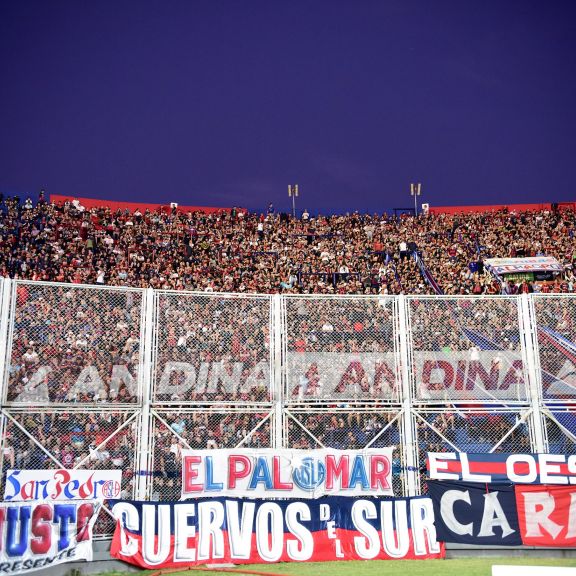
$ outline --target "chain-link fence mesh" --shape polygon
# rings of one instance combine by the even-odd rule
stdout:
[[[271,377],[271,301],[269,296],[247,296],[220,294],[187,294],[160,292],[156,294],[156,346],[154,372],[154,402],[269,402],[272,396]]]
[[[475,298],[426,298],[408,297],[409,322],[408,327],[412,346],[411,381],[416,401],[427,402],[435,401],[448,402],[485,403],[505,401],[521,402],[527,399],[526,368],[523,364],[522,345],[519,328],[519,304],[516,298],[493,297]]]
[[[152,300],[143,299],[144,291],[23,282],[13,283],[8,324],[3,416],[1,492],[7,468],[122,468],[122,497],[136,497],[136,479],[144,477],[145,497],[157,500],[179,499],[181,490],[181,449],[274,447],[356,449],[394,446],[393,485],[395,494],[408,495],[410,474],[419,474],[421,491],[425,492],[425,457],[427,451],[530,453],[537,449],[531,412],[533,402],[541,403],[545,437],[549,452],[574,454],[576,434],[575,330],[576,298],[567,296],[536,296],[532,298],[539,355],[534,362],[538,401],[527,394],[527,368],[522,361],[532,352],[522,348],[520,310],[527,311],[519,297],[406,297],[408,353],[403,360],[400,353],[401,306],[396,298],[360,297],[272,296],[155,292]],[[152,386],[149,434],[143,434],[140,410],[149,413],[141,387],[150,377]],[[115,527],[107,514],[101,513],[95,533],[110,534]],[[143,363],[146,326],[153,326],[149,366]],[[400,382],[406,367],[412,396],[404,398]],[[413,446],[403,435],[407,424],[415,435]],[[143,307],[152,304],[145,322]],[[282,373],[283,390],[275,389]]]
[[[548,452],[555,454],[576,454],[576,406],[572,407],[548,411],[545,412],[545,425],[548,444]]]
[[[89,412],[71,411],[28,411],[24,412],[14,411],[4,411],[4,427],[2,471],[0,487],[0,494],[4,494],[7,470],[12,469],[40,469],[55,470],[59,469],[122,470],[121,492],[119,498],[135,498],[134,485],[136,476],[135,463],[136,452],[134,447],[138,445],[139,423],[138,413],[123,411]],[[114,525],[107,513],[102,511],[95,526],[95,536],[112,535]]]
[[[525,411],[504,411],[496,409],[487,410],[455,409],[450,411],[440,410],[418,410],[415,414],[416,419],[418,454],[421,488],[422,492],[426,492],[426,452],[451,452],[486,453],[490,452],[511,453],[532,453],[529,413]]]
[[[135,403],[138,398],[138,384],[141,346],[142,292],[137,290],[78,287],[71,285],[51,285],[20,281],[14,283],[12,329],[8,352],[6,404],[77,403],[111,402],[116,403]]]
[[[330,409],[309,411],[289,410],[284,421],[285,425],[285,446],[294,449],[309,449],[330,448],[342,450],[371,448],[394,447],[394,457],[392,473],[394,494],[406,495],[406,467],[405,452],[401,434],[401,414],[399,410],[387,408],[380,410],[370,410]]]
[[[568,295],[534,295],[534,307],[537,325],[537,335],[543,398],[548,401],[555,401],[576,400],[576,297]]]
[[[182,450],[194,449],[199,450],[242,447],[247,448],[271,448],[273,444],[272,440],[273,424],[272,413],[247,407],[235,411],[207,410],[154,410],[151,435],[152,466],[149,472],[148,493],[151,500],[179,500],[181,495],[181,472]]]
[[[395,326],[395,303],[393,298],[345,298],[291,297],[285,299],[286,321],[286,388],[285,398],[287,402],[318,402],[336,399],[360,402],[376,400],[399,401],[399,390],[396,355],[397,351],[397,336]]]

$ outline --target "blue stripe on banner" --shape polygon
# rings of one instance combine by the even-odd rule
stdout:
[[[570,349],[576,354],[576,344],[565,337],[561,334],[547,327],[540,327],[540,329],[556,339],[559,343]]]
[[[464,334],[468,339],[482,350],[503,350],[500,346],[486,337],[466,327],[462,327],[461,329]]]

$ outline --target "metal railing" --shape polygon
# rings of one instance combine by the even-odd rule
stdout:
[[[576,299],[575,295],[468,296],[305,296],[175,292],[16,281],[0,278],[0,373],[2,377],[0,491],[8,468],[121,468],[123,497],[167,500],[180,496],[180,455],[182,449],[271,447],[312,448],[356,448],[394,446],[393,483],[398,496],[425,493],[425,455],[426,451],[511,452],[573,452],[576,444]],[[101,515],[96,532],[105,536],[114,528],[108,515]]]

